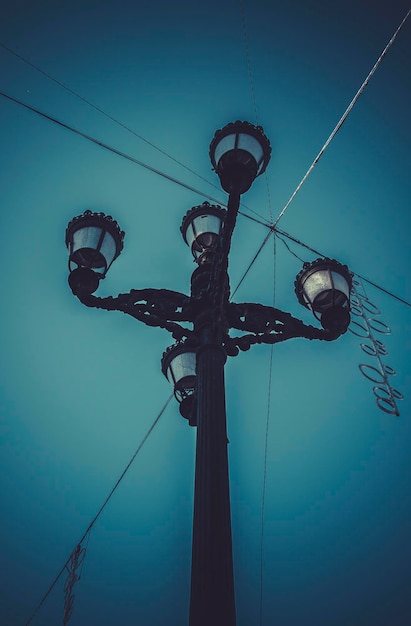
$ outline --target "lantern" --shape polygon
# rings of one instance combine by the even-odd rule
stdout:
[[[97,289],[99,282],[106,274],[114,259],[118,257],[123,248],[124,232],[120,230],[119,226],[113,218],[102,213],[96,213],[86,210],[83,214],[72,219],[69,223],[66,230],[66,243],[69,253],[69,268],[70,272],[69,283],[74,293],[92,293]]]
[[[179,408],[181,415],[187,419],[192,426],[196,425],[195,405],[194,400],[196,377],[196,353],[194,348],[186,342],[180,342],[170,347],[164,352],[161,363],[162,372],[173,386],[174,390],[174,395],[180,405]]]
[[[268,139],[265,135],[261,126],[255,126],[247,122],[236,121],[227,125],[222,129],[216,132],[210,146],[210,157],[213,168],[218,174],[223,189],[229,193],[236,193],[241,194],[247,191],[256,177],[264,172],[270,159],[271,147]]]
[[[352,285],[352,275],[347,266],[341,264],[335,260],[327,258],[320,258],[310,263],[305,263],[301,272],[297,275],[295,283],[295,292],[300,303],[307,308],[311,309],[315,317],[320,320],[323,327],[333,333],[340,334],[345,333],[350,322],[350,293]]]
[[[194,207],[188,211],[184,218],[180,229],[182,233],[184,240],[190,248],[196,262],[200,264],[209,260],[209,252],[215,248],[219,239],[226,214],[226,211],[217,205],[211,205],[206,201],[202,205]]]

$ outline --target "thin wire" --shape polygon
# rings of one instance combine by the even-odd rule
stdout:
[[[75,545],[81,545],[84,540],[91,530],[116,490],[149,436],[152,432],[172,399],[173,395],[172,393],[158,414],[144,437],[128,463],[95,516],[80,539]],[[68,565],[72,553],[71,551],[70,555],[42,598],[25,624],[27,626],[31,623],[37,613],[49,595]]]
[[[239,209],[238,214],[267,228],[271,229],[272,228],[272,224],[263,218],[262,219],[258,219],[240,211]],[[241,204],[242,207],[249,208],[242,204]]]
[[[178,185],[212,201],[220,204],[225,207],[227,205],[210,195],[203,192],[136,159],[84,133],[21,101],[5,93],[0,91],[0,96],[5,98],[76,134],[109,151],[154,173]],[[238,211],[242,216],[270,229],[268,234],[240,280],[231,297],[233,297],[237,291],[271,235],[275,231],[303,246],[317,254],[321,254],[303,243],[265,221],[262,221],[248,215],[241,211]],[[410,303],[356,272],[358,276],[373,286],[403,303],[411,307]],[[252,211],[249,207],[242,206]]]
[[[323,146],[311,165],[277,218],[274,223],[274,227],[278,223],[293,200],[315,167],[327,148],[334,137],[340,129],[354,106],[368,84],[371,78],[382,61],[387,52],[395,40],[398,34],[411,12],[410,8],[395,32],[382,52],[354,97],[334,129]]]
[[[269,232],[262,243],[240,280],[233,292],[230,299],[232,299],[247,275],[272,233],[279,234],[287,238],[317,255],[324,257],[328,256],[313,248],[286,232],[278,228],[259,220],[239,211],[239,213],[244,217],[269,229]],[[395,294],[359,273],[354,271],[354,274],[363,280],[391,297],[408,306],[411,307],[411,303]],[[290,250],[291,254],[297,255]],[[302,261],[304,262],[304,260],[297,257]]]
[[[0,42],[0,47],[6,50],[31,67],[65,90],[69,93],[77,98],[112,121],[132,134],[136,137],[162,154],[219,191],[221,191],[219,187],[165,151],[145,138],[125,124],[106,112],[100,107],[96,105],[89,100],[82,96],[72,89],[27,59],[4,44]],[[243,207],[262,218],[257,212],[243,204],[242,205]],[[206,197],[206,194],[201,194]]]
[[[187,184],[182,181],[163,172],[101,141],[96,139],[81,131],[53,117],[26,103],[3,92],[0,92],[1,96],[17,104],[66,129],[103,148],[115,154],[160,176],[184,188],[225,207],[226,203],[210,195]],[[263,220],[265,219],[258,213],[246,205],[242,204],[244,208],[253,213]],[[266,221],[262,221],[254,220],[262,224],[266,225]],[[241,215],[247,215],[243,213]]]
[[[261,516],[260,560],[260,595],[259,616],[260,626],[263,624],[263,598],[264,576],[263,558],[264,552],[265,511],[267,472],[268,444],[269,425],[271,412],[271,397],[272,383],[273,361],[273,355],[274,345],[272,343],[270,353],[269,377],[268,386],[267,411],[266,418],[266,428],[265,433],[264,456],[263,484],[262,493]],[[273,243],[273,268],[274,272],[273,281],[273,302],[272,306],[275,307],[276,297],[276,254],[277,250],[276,243],[276,239],[274,236]]]
[[[355,275],[374,287],[402,303],[410,307],[411,307],[411,303],[400,297],[359,273],[355,271],[354,272]],[[281,230],[276,227],[276,232],[289,239],[299,245],[318,255],[323,257],[328,256],[323,253],[309,246],[296,238]]]
[[[101,141],[43,112],[38,109],[19,100],[3,92],[0,92],[0,96],[1,96],[15,103],[68,130],[109,151],[160,176],[168,180],[177,184],[182,187],[207,198],[213,201],[222,204],[219,200],[165,173]]]
[[[246,277],[252,266],[262,250],[265,245],[273,233],[275,231],[271,230],[270,230],[263,241],[244,273],[243,273],[242,277],[231,295],[230,300],[233,298],[236,293]]]
[[[239,0],[241,16],[243,31],[244,45],[251,92],[256,124],[259,125],[259,119],[254,84],[249,48],[248,39],[244,0]],[[265,176],[269,217],[269,224],[272,224],[273,220],[273,216],[271,202],[271,196],[267,172],[265,172]],[[254,210],[252,212],[258,215]]]
[[[239,0],[240,8],[242,23],[243,35],[246,58],[252,98],[255,117],[256,123],[258,126],[259,122],[256,100],[253,80],[253,76],[250,59],[248,40],[246,22],[245,9],[243,0]]]
[[[0,42],[0,47],[6,50],[13,55],[62,88],[66,91],[92,108],[116,124],[129,132],[142,141],[174,162],[213,187],[219,190],[219,187],[196,172],[174,157],[150,141],[145,138],[134,130],[105,111],[100,107],[96,105],[86,98],[82,96],[72,89],[27,59],[4,44]]]
[[[303,259],[294,252],[287,243],[276,231],[275,234],[275,238],[278,238],[284,245],[290,253],[291,254],[300,261],[304,263],[306,261]]]

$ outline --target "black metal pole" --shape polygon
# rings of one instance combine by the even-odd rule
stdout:
[[[233,565],[227,440],[224,370],[226,355],[222,345],[222,339],[226,330],[224,318],[224,303],[228,301],[229,293],[227,269],[230,244],[240,201],[239,194],[230,194],[221,245],[214,263],[215,270],[208,274],[206,268],[199,268],[199,274],[211,276],[209,288],[199,300],[199,314],[195,323],[195,327],[200,339],[200,346],[197,352],[197,435],[191,577],[190,626],[235,626],[236,622]]]
[[[197,438],[192,555],[190,613],[190,626],[236,626],[235,610],[230,505],[229,487],[224,376],[225,353],[221,346],[213,344],[206,344],[201,347],[197,356]]]

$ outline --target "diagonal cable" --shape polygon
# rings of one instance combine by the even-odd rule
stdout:
[[[260,550],[260,588],[259,611],[259,618],[260,626],[263,626],[263,600],[264,578],[264,548],[265,526],[265,508],[266,494],[267,472],[268,446],[269,425],[271,412],[271,400],[273,365],[273,358],[274,344],[272,344],[270,352],[269,375],[266,420],[264,451],[263,488],[262,486],[261,519]],[[273,245],[273,268],[274,272],[273,281],[273,299],[272,306],[275,307],[276,301],[276,282],[277,254],[276,239],[274,236]]]
[[[145,435],[128,463],[103,503],[76,545],[81,545],[84,540],[91,530],[116,490],[137,456],[147,439],[154,429],[166,409],[174,394],[171,394],[156,417],[152,424]],[[69,564],[72,552],[56,576],[53,581],[25,624],[27,626],[32,622],[35,616],[48,597]]]
[[[0,91],[0,96],[5,98],[72,132],[113,153],[150,171],[178,185],[212,201],[220,204],[225,207],[227,205],[210,195],[203,192],[171,176],[108,145],[41,111],[5,93]],[[241,211],[238,212],[242,216],[269,229],[269,232],[240,280],[232,295],[232,298],[237,291],[273,232],[277,231],[284,236],[289,238],[317,254],[321,254],[303,243],[265,221],[257,219]],[[361,278],[370,284],[401,302],[411,307],[410,303],[386,289],[356,272],[355,273]],[[249,208],[242,204],[243,207],[251,211]]]
[[[391,38],[387,44],[369,73],[342,116],[311,165],[284,207],[274,222],[274,227],[278,223],[315,167],[332,140],[340,129],[359,98],[368,84],[371,78],[382,61],[391,46],[395,40],[402,27],[406,21],[411,12],[411,8],[407,13]]]
[[[44,118],[45,119],[54,123],[115,154],[160,176],[184,188],[221,205],[226,207],[225,203],[206,193],[193,187],[182,181],[155,168],[105,143],[46,113],[10,95],[0,91],[1,96]],[[263,220],[265,219],[252,209],[243,204],[242,207],[258,216]],[[263,225],[268,223],[265,221],[260,221],[250,217],[250,219],[254,219]]]
[[[208,184],[219,190],[219,188],[211,182],[159,147],[152,142],[148,140],[128,126],[108,113],[98,106],[72,89],[64,83],[60,81],[44,70],[10,48],[4,44],[0,42],[0,47],[4,49],[26,64],[31,67],[51,81],[104,116],[108,119],[129,132],[142,141],[177,164],[196,176]]]
[[[247,65],[249,79],[252,99],[256,124],[259,124],[255,92],[254,88],[253,75],[251,65],[249,50],[247,31],[245,11],[244,0],[239,0],[242,24],[244,45]]]
[[[242,276],[239,282],[231,295],[230,300],[232,299],[245,279],[247,275],[257,258],[274,231],[270,229],[262,243],[245,271]]]

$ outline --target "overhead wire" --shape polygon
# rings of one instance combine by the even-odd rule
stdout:
[[[134,453],[101,506],[76,545],[81,545],[90,532],[105,508],[131,466],[140,451],[162,416],[171,400],[173,396],[173,392],[167,400],[159,412],[148,430]],[[69,564],[72,552],[50,585],[47,591],[38,604],[25,624],[27,626],[31,623],[41,607],[48,597]]]
[[[95,110],[145,143],[203,181],[220,191],[219,187],[179,160],[174,157],[169,153],[164,150],[135,131],[130,127],[113,116],[74,90],[64,83],[60,81],[50,74],[6,45],[0,42],[0,47],[4,49],[26,64],[31,67],[51,81],[59,86],[69,93]],[[208,198],[226,207],[226,204],[202,192],[203,196]],[[243,203],[242,204],[243,207],[263,219],[265,219],[255,211]],[[177,182],[176,178],[173,182]],[[142,165],[141,161],[139,164]]]
[[[284,245],[289,252],[300,261],[304,263],[306,261],[303,259],[299,256],[292,250],[291,249],[287,242],[279,235],[277,231],[275,231],[275,235],[274,240],[279,239]]]
[[[272,344],[270,350],[268,383],[266,420],[264,444],[263,463],[263,478],[261,508],[260,545],[260,584],[259,607],[259,620],[260,626],[263,624],[263,601],[264,579],[264,541],[265,519],[265,507],[267,475],[268,447],[269,424],[271,411],[271,395],[273,371],[273,358],[274,344]],[[256,124],[259,124],[257,107],[248,40],[244,0],[239,0],[243,31],[243,35],[249,80],[255,116]],[[274,236],[273,243],[273,297],[272,306],[275,307],[276,291],[276,239]],[[267,172],[265,172],[266,189],[270,223],[273,221],[270,188]],[[233,297],[241,284],[241,280],[231,296]],[[266,237],[268,238],[272,232],[270,230]],[[244,280],[248,272],[246,272],[242,280]],[[249,267],[251,268],[252,262]]]
[[[37,65],[30,61],[1,42],[0,43],[0,47],[4,49],[26,64],[31,67],[51,81],[104,116],[108,119],[129,132],[137,138],[191,173],[208,184],[219,190],[219,188],[210,181],[205,178],[161,148],[135,131],[130,127],[113,116],[97,105],[74,90],[64,83],[60,81]]]
[[[255,254],[253,258],[246,269],[237,285],[233,291],[231,295],[230,300],[232,299],[237,292],[243,282],[248,274],[255,261],[264,247],[270,237],[272,233],[270,229],[265,238]]]
[[[274,344],[271,343],[270,352],[268,387],[266,418],[263,461],[263,482],[262,489],[261,512],[260,543],[260,587],[259,610],[259,618],[260,626],[263,626],[263,603],[264,581],[264,549],[265,527],[265,510],[266,494],[267,476],[268,454],[268,441],[271,410],[272,387],[273,373],[273,360]],[[272,305],[275,309],[276,299],[276,280],[277,258],[276,238],[274,236],[273,243],[273,296]]]
[[[259,122],[258,113],[255,92],[250,57],[248,41],[244,0],[239,0],[240,9],[242,25],[244,46],[245,50],[246,60],[250,85],[252,99],[256,123],[258,126]]]
[[[363,280],[377,289],[383,292],[387,295],[410,307],[411,307],[411,303],[395,294],[387,289],[377,284],[376,282],[371,280],[358,272],[353,270],[354,274]],[[274,230],[279,233],[286,238],[292,241],[319,256],[326,257],[324,253],[320,252],[284,231],[277,228]]]
[[[182,187],[194,193],[226,207],[227,203],[176,178],[136,158],[131,156],[124,152],[117,149],[102,141],[97,139],[78,129],[50,115],[45,113],[39,109],[12,96],[4,92],[0,91],[0,96],[23,107],[24,108],[78,135],[100,147],[109,151],[125,159]],[[242,203],[242,207],[255,214],[263,220],[262,216]],[[267,221],[259,221],[254,218],[251,218],[266,226]],[[242,212],[241,215],[247,215]]]
[[[405,23],[411,11],[411,8],[407,13],[380,55],[345,111],[318,154],[302,179],[274,222],[274,227],[278,223],[315,167],[333,139],[342,126],[351,111],[366,87],[391,46],[395,40],[398,34]]]
[[[279,233],[314,252],[320,254],[312,248],[276,228],[277,224],[282,217],[333,139],[343,124],[400,31],[411,11],[411,8],[406,15],[376,62],[310,167],[273,224],[267,224],[240,212],[244,216],[271,229],[268,233],[233,293],[234,296],[271,235],[276,234],[274,238],[274,260],[276,256],[275,243]],[[116,149],[25,103],[0,91],[0,95],[104,148],[195,193],[203,196],[215,202],[221,202],[185,183]],[[0,46],[16,56],[76,97],[83,101],[106,117],[125,129],[205,182],[218,189],[218,187],[154,144],[146,139],[124,124],[72,90],[68,87],[16,53],[0,42]],[[105,501],[81,538],[80,543],[88,536],[93,526],[102,512],[166,408],[171,399],[172,394],[157,417]],[[271,393],[272,361],[271,351],[270,368],[270,379],[267,414],[262,511],[261,558],[261,581],[262,579],[262,557],[264,514],[268,429]],[[255,115],[258,124],[258,115],[249,55],[247,34],[245,26],[244,2],[240,0],[248,68]],[[68,559],[62,569],[39,604],[26,624],[30,623],[67,566]],[[411,304],[368,279],[357,273],[355,274],[365,281],[408,306]],[[260,623],[262,618],[262,584],[261,582]],[[291,253],[294,254],[284,240],[281,239]],[[267,180],[268,194],[269,189]]]
[[[52,122],[56,124],[113,153],[156,174],[186,189],[213,201],[222,204],[221,201],[208,194],[201,191],[176,178],[161,171],[156,168],[141,161],[101,141],[50,115],[45,113],[38,109],[12,96],[0,91],[1,96],[21,106]]]
[[[184,188],[221,205],[226,206],[225,203],[204,192],[193,187],[176,178],[169,175],[103,142],[88,135],[24,102],[5,93],[0,91],[1,96],[23,107],[60,126],[123,158],[148,170]],[[233,297],[237,291],[273,232],[277,231],[287,237],[297,242],[292,236],[274,227],[265,221],[258,219],[247,214],[242,211],[238,211],[242,216],[269,229],[269,232],[260,246],[236,287],[231,297]],[[407,305],[411,307],[410,303],[356,272],[357,275],[370,284]],[[309,249],[311,247],[305,246]]]
[[[405,16],[389,41],[365,79],[341,118],[316,157],[310,167],[284,207],[274,222],[275,223],[269,225],[270,231],[259,248],[256,254],[242,276],[234,292],[236,292],[260,254],[270,237],[276,231],[276,226],[307,179],[334,137],[345,121],[378,67],[396,38],[411,12],[411,8]],[[408,304],[406,301],[402,300],[404,303]]]

